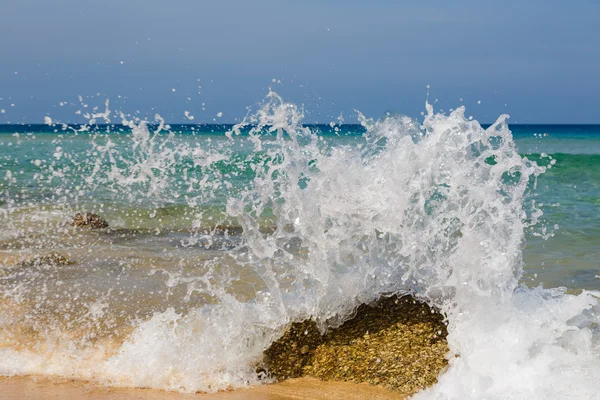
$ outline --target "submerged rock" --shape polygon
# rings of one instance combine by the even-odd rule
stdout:
[[[359,383],[365,382],[385,386],[409,396],[435,383],[439,374],[447,364],[446,355],[449,351],[446,342],[447,331],[443,315],[410,296],[400,297],[394,296],[381,299],[372,305],[362,305],[357,309],[356,316],[325,335],[320,334],[315,322],[310,320],[292,324],[283,336],[269,347],[264,353],[264,368],[272,377],[280,379],[305,376],[311,376],[325,380],[348,381]]]
[[[59,266],[66,265],[70,263],[68,259],[64,256],[56,252],[52,252],[47,254],[34,256],[28,259],[23,261],[18,264],[19,267],[28,267],[45,265],[54,266]]]
[[[74,217],[72,224],[72,226],[79,227],[87,227],[92,229],[96,229],[107,228],[109,225],[103,218],[96,214],[84,212],[85,213],[77,213]]]

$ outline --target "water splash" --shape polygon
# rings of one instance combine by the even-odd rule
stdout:
[[[10,271],[2,280],[1,290],[8,305],[3,309],[2,340],[11,344],[1,349],[0,373],[44,373],[98,380],[115,385],[131,385],[192,392],[242,387],[264,381],[255,368],[265,348],[281,334],[287,323],[313,317],[322,329],[342,323],[359,304],[377,299],[381,294],[411,292],[443,310],[449,321],[450,366],[435,387],[419,395],[425,398],[590,398],[598,389],[592,377],[599,372],[598,294],[567,295],[563,291],[521,287],[523,232],[542,216],[529,195],[544,168],[518,154],[504,115],[487,129],[464,116],[464,106],[447,115],[435,114],[430,104],[423,122],[391,114],[377,121],[358,115],[366,133],[348,143],[336,144],[301,124],[303,112],[271,91],[263,106],[224,136],[181,141],[158,116],[157,126],[121,117],[130,134],[94,132],[79,145],[87,150],[70,152],[62,142],[53,159],[40,161],[33,178],[43,189],[39,199],[25,201],[9,185],[18,185],[11,174],[3,208],[7,228],[4,248],[23,250],[65,248],[78,263],[73,267]],[[75,231],[65,223],[67,216],[84,207],[108,214],[116,229],[102,233]],[[32,346],[21,348],[13,344],[23,337],[9,327],[24,326],[35,333]],[[58,281],[63,288],[75,275],[80,288],[54,298]],[[85,255],[87,250],[112,253],[110,257]],[[105,111],[89,118],[109,118],[108,103]]]

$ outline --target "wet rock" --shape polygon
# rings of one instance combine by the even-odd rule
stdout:
[[[90,213],[84,212],[86,213],[77,213],[74,217],[72,224],[72,226],[79,227],[87,227],[93,229],[97,229],[106,228],[109,226],[107,222],[97,214]]]
[[[323,343],[323,337],[320,333],[315,322],[311,320],[292,324],[281,338],[275,342],[264,352],[266,368],[269,374],[276,378],[281,379],[301,377],[305,375],[304,368],[312,362],[312,357],[317,347]]]
[[[409,296],[401,297],[393,296],[381,299],[372,305],[362,305],[357,309],[356,316],[322,337],[314,321],[306,321],[292,324],[283,336],[269,347],[264,353],[264,369],[273,377],[280,379],[305,376],[312,376],[325,380],[363,382],[384,386],[409,396],[435,383],[439,374],[447,364],[446,355],[448,351],[446,339],[447,331],[443,316],[425,304]]]
[[[23,261],[18,264],[19,267],[27,267],[47,265],[52,266],[59,266],[66,265],[70,263],[68,259],[64,256],[56,252],[52,252],[47,254],[34,256],[28,259]]]

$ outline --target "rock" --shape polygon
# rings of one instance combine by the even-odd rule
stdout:
[[[35,256],[23,261],[18,264],[19,267],[26,267],[46,265],[53,266],[60,266],[69,264],[69,260],[64,256],[56,252],[52,252],[47,254]]]
[[[443,316],[425,304],[410,296],[390,296],[369,305],[362,304],[357,310],[356,316],[322,336],[315,322],[310,320],[292,324],[281,338],[272,344],[264,353],[264,364],[262,368],[272,377],[279,379],[307,376],[336,381],[366,382],[391,388],[409,396],[435,383],[439,374],[447,365],[446,356],[449,350],[446,341],[447,331]]]
[[[319,345],[323,343],[323,338],[313,320],[306,321],[292,324],[281,338],[273,343],[264,353],[265,357],[265,369],[275,378],[281,379],[301,377],[305,375],[304,367],[312,361],[312,356],[314,351]]]
[[[41,271],[50,269],[53,267],[67,265],[71,263],[66,257],[56,252],[52,252],[42,255],[37,255],[24,259],[15,259],[13,263],[0,263],[0,277],[5,278],[13,274],[22,274],[31,269]]]
[[[72,226],[79,227],[87,227],[93,229],[97,229],[106,228],[110,225],[102,218],[96,214],[85,212],[83,213],[77,213],[73,219]]]

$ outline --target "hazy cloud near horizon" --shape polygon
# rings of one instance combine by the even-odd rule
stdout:
[[[0,20],[1,27],[0,98],[0,123],[42,123],[45,115],[64,122],[79,122],[80,94],[87,105],[101,107],[108,98],[113,109],[150,117],[159,112],[169,122],[232,122],[243,117],[249,108],[262,100],[270,86],[289,100],[305,106],[307,122],[330,122],[342,114],[347,122],[356,122],[354,109],[375,118],[389,110],[419,117],[430,85],[430,101],[439,100],[435,108],[446,110],[463,104],[474,118],[488,123],[504,112],[510,114],[512,123],[599,123],[600,59],[600,2],[579,0],[571,2],[551,1],[379,1],[375,2],[341,1],[218,1],[181,0],[168,3],[151,0],[60,1],[4,0]],[[183,114],[194,115],[193,121]]]

